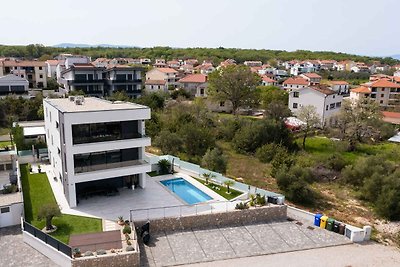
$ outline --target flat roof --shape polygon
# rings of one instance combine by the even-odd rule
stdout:
[[[14,192],[16,193],[6,194],[0,194],[0,207],[7,206],[17,203],[21,203],[22,201],[22,196],[21,192]]]
[[[25,127],[23,128],[23,132],[24,136],[31,136],[44,135],[46,134],[44,126],[40,126],[38,127]]]
[[[21,121],[17,122],[18,125],[23,128],[26,127],[34,127],[45,126],[45,124],[44,120],[40,120],[42,121]]]
[[[133,103],[120,101],[116,101],[112,102],[107,100],[102,99],[93,97],[84,97],[84,101],[81,105],[77,105],[74,101],[70,101],[68,98],[56,99],[45,99],[44,101],[48,103],[63,113],[84,112],[102,111],[117,110],[125,110],[146,109],[150,109],[146,106]]]

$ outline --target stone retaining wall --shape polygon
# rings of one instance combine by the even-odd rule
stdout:
[[[287,220],[287,205],[272,205],[270,206],[260,207],[243,210],[236,210],[229,212],[225,212],[199,215],[187,216],[176,218],[167,218],[150,220],[150,234],[165,231],[188,230],[186,229],[222,226],[232,226],[246,224],[265,223],[275,221]],[[142,221],[135,221],[135,226],[141,226],[147,222]]]
[[[101,267],[105,266],[110,267],[139,267],[140,263],[140,255],[139,251],[135,252],[131,252],[127,253],[117,254],[110,255],[110,254],[94,257],[85,257],[79,258],[72,260],[72,267]]]

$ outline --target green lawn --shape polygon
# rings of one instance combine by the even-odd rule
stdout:
[[[23,190],[24,201],[25,219],[37,228],[41,229],[45,226],[45,222],[37,219],[38,212],[41,205],[48,203],[56,203],[56,201],[45,173],[37,174],[30,174],[26,164],[21,165],[21,179]],[[98,232],[102,232],[102,224],[101,219],[97,219],[79,216],[62,214],[60,217],[55,217],[52,223],[58,227],[57,231],[51,234],[55,238],[67,244],[68,244],[70,235],[74,234]]]
[[[212,190],[220,195],[226,199],[229,200],[234,199],[244,193],[230,188],[230,194],[227,193],[227,188],[224,186],[217,185],[213,183],[209,183],[208,185],[205,184],[205,180],[204,180],[197,178],[193,178],[195,179]],[[216,190],[216,189],[212,187],[216,187],[220,188],[220,190]]]
[[[316,159],[320,159],[327,156],[331,155],[336,152],[342,154],[345,159],[350,163],[354,163],[358,159],[370,155],[374,155],[386,152],[395,152],[400,149],[400,145],[395,143],[384,142],[377,144],[358,144],[356,151],[350,151],[352,152],[345,151],[342,142],[338,141],[334,141],[328,138],[316,136],[317,137],[310,137],[306,139],[306,152],[307,152]],[[295,141],[301,146],[302,141],[301,137]]]
[[[0,141],[0,148],[8,146],[11,146],[11,141]]]

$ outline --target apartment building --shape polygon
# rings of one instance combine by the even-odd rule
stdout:
[[[383,78],[379,80],[362,84],[361,86],[354,89],[350,90],[350,99],[356,101],[359,99],[364,97],[374,99],[380,106],[387,107],[400,107],[400,84],[398,84]]]
[[[283,87],[285,90],[289,90],[298,89],[306,87],[310,85],[309,81],[301,77],[293,77],[286,79],[283,83]]]
[[[305,74],[301,74],[300,77],[301,77],[308,81],[310,85],[316,85],[320,84],[320,83],[322,79],[323,78],[319,75],[315,73],[303,73]]]
[[[175,87],[176,88],[178,84],[177,82],[178,80],[178,71],[174,69],[170,68],[165,68],[159,67],[161,68],[155,68],[151,70],[146,73],[146,81],[149,80],[164,80],[166,83],[167,88],[171,85]]]
[[[145,147],[151,144],[151,139],[145,136],[145,120],[150,119],[150,109],[145,106],[120,101],[112,102],[97,98],[76,96],[65,99],[43,99],[44,107],[45,125],[50,163],[53,168],[54,175],[63,186],[65,196],[71,207],[76,207],[82,199],[94,192],[112,193],[121,188],[132,188],[139,187],[143,188],[146,186],[145,173],[151,171],[151,165],[144,160]]]
[[[97,67],[90,63],[91,64],[74,64],[62,72],[61,75],[60,83],[64,84],[66,92],[82,90],[86,95],[102,97],[103,96],[110,95],[114,92],[119,91],[123,91],[135,98],[139,97],[142,91],[141,78],[142,69],[138,67],[134,67],[119,65],[111,66],[107,68],[103,67]]]
[[[13,74],[21,78],[28,80],[29,88],[47,88],[47,67],[45,61],[21,61],[19,60],[5,59],[0,66],[2,69],[0,72],[3,75]]]
[[[293,114],[297,115],[303,106],[314,106],[316,111],[320,118],[321,122],[320,126],[323,127],[329,125],[333,122],[333,116],[338,113],[342,104],[343,97],[332,90],[328,88],[319,86],[321,87],[305,87],[290,91],[289,94],[289,107]]]
[[[28,92],[28,90],[29,82],[24,78],[22,78],[12,74],[9,74],[5,76],[0,76],[0,96],[2,95],[15,94],[23,94]]]
[[[345,81],[332,81],[328,84],[330,84],[331,89],[339,94],[343,95],[346,94],[346,95],[349,94],[349,83]]]

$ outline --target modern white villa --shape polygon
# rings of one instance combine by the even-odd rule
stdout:
[[[89,195],[98,193],[111,194],[117,192],[118,188],[127,187],[134,188],[138,186],[144,188],[146,184],[145,173],[151,170],[150,164],[144,160],[144,152],[145,146],[149,146],[151,142],[150,138],[145,136],[145,120],[150,119],[150,111],[148,107],[136,104],[117,101],[113,102],[91,97],[84,98],[79,96],[66,99],[44,99],[44,106],[45,125],[49,159],[54,171],[54,180],[62,183],[64,194],[71,208],[77,206],[80,199],[85,198]]]

